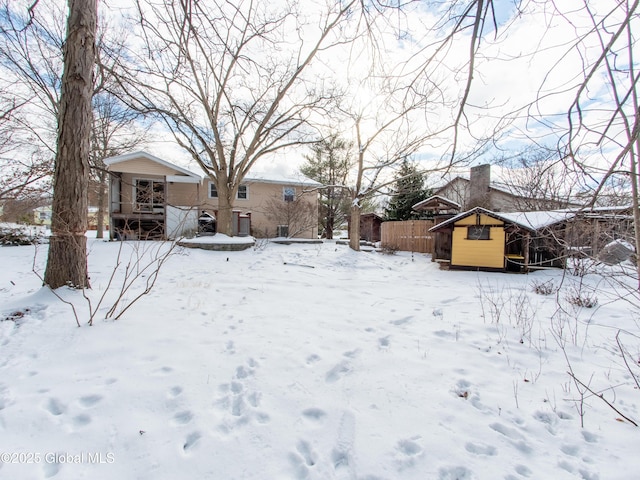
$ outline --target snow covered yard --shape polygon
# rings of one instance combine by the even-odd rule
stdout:
[[[326,243],[319,245],[261,245],[239,253],[185,249],[168,259],[153,290],[115,321],[102,321],[106,307],[102,305],[93,327],[86,326],[87,306],[80,292],[62,289],[59,294],[76,305],[83,326],[78,328],[71,308],[42,287],[32,268],[44,269],[46,246],[0,247],[0,386],[0,478],[13,479],[348,479],[353,480],[434,479],[630,479],[639,473],[638,429],[589,392],[581,393],[568,374],[568,360],[576,376],[633,420],[640,420],[640,394],[620,355],[615,337],[619,328],[639,334],[637,311],[597,275],[584,278],[599,300],[597,308],[569,308],[563,298],[577,278],[566,278],[558,295],[535,295],[532,286],[550,280],[560,287],[563,271],[549,270],[528,275],[440,271],[427,255],[354,253],[347,246]],[[89,294],[94,308],[113,270],[120,244],[90,240],[89,268],[93,290]],[[640,352],[639,339],[627,334],[620,338],[635,357],[636,374]],[[140,243],[126,242],[125,253]],[[558,302],[568,309],[559,313]]]

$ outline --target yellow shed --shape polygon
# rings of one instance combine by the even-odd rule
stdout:
[[[491,211],[478,207],[455,216],[431,228],[433,232],[446,238],[448,243],[444,249],[446,258],[435,260],[449,263],[450,268],[490,270],[503,271],[509,269],[518,269],[527,265],[527,241],[529,233],[534,230],[527,226],[517,223]]]

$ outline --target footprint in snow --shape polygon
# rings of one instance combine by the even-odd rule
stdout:
[[[169,397],[174,398],[182,394],[183,390],[182,387],[178,386],[174,386],[169,389],[168,394]]]
[[[160,368],[155,370],[153,373],[154,375],[161,376],[167,375],[173,372],[173,368],[168,366],[164,366]]]
[[[310,443],[304,440],[300,440],[296,446],[296,449],[299,454],[304,460],[305,464],[310,467],[314,466],[317,462],[317,456]]]
[[[465,444],[465,448],[467,451],[476,455],[494,456],[497,454],[497,450],[494,446],[469,442]]]
[[[316,354],[311,354],[313,355],[309,355],[306,359],[306,364],[308,365],[312,365],[316,363],[321,360],[321,357]]]
[[[302,412],[303,417],[308,420],[315,423],[322,423],[328,415],[324,410],[317,408],[312,407],[304,410]]]
[[[328,383],[335,383],[343,377],[351,373],[353,369],[351,363],[345,360],[340,362],[327,372],[324,380]]]
[[[451,467],[443,467],[439,469],[438,476],[438,480],[470,480],[474,479],[472,472],[467,468],[463,466],[455,466]]]
[[[94,394],[96,395],[89,395],[81,397],[79,400],[80,405],[85,408],[89,408],[95,405],[101,401],[103,397],[100,395]]]
[[[48,401],[45,408],[51,415],[56,416],[62,415],[66,411],[66,407],[61,401],[56,398],[51,397]]]
[[[89,424],[92,420],[90,416],[85,414],[81,414],[74,417],[73,416],[72,423],[74,427],[76,427],[80,428],[85,426]]]
[[[514,429],[506,426],[497,422],[489,425],[489,427],[495,431],[503,435],[511,441],[512,445],[523,453],[528,454],[532,452],[532,448],[526,443],[524,436]]]
[[[173,417],[173,420],[174,424],[179,425],[185,425],[191,422],[193,418],[193,414],[190,410],[187,410],[176,413]]]
[[[247,424],[250,420],[254,419],[259,424],[267,424],[270,420],[269,415],[258,410],[262,399],[262,394],[250,388],[251,378],[255,373],[255,369],[259,364],[254,360],[250,358],[246,365],[241,365],[236,367],[234,376],[231,382],[219,385],[218,389],[221,395],[213,404],[229,416],[218,427],[219,431],[227,434],[236,427]]]
[[[407,324],[411,322],[413,318],[413,316],[409,316],[399,319],[390,321],[390,323],[397,326],[401,326]]]
[[[62,466],[58,463],[46,463],[43,465],[43,469],[44,477],[46,478],[50,478],[56,476],[59,472]]]
[[[397,442],[395,450],[395,457],[398,468],[400,471],[414,466],[418,458],[420,458],[424,453],[423,449],[417,441],[420,437],[419,436],[408,439],[402,439]]]
[[[189,434],[188,434],[182,447],[184,452],[186,453],[193,449],[197,444],[201,437],[201,436],[200,432],[196,431]]]

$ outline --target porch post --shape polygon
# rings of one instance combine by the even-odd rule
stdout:
[[[529,270],[529,256],[530,236],[530,232],[526,231],[524,238],[524,250],[523,255],[524,259],[523,264],[524,262],[524,269],[527,273]]]

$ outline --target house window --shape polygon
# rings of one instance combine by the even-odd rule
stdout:
[[[164,201],[165,185],[163,181],[142,179],[137,179],[135,182],[135,199],[136,203],[135,207],[136,211],[148,212],[161,211],[164,207]]]
[[[218,192],[215,183],[211,182],[209,182],[209,198],[218,198]]]
[[[283,187],[283,198],[285,202],[293,202],[295,199],[295,188],[293,187]]]
[[[288,237],[289,235],[289,226],[287,225],[278,225],[277,228],[277,237]]]
[[[238,189],[237,195],[237,199],[247,199],[248,197],[248,189],[247,185],[240,185]]]
[[[490,240],[490,227],[485,225],[475,225],[468,227],[467,239],[472,240]]]

